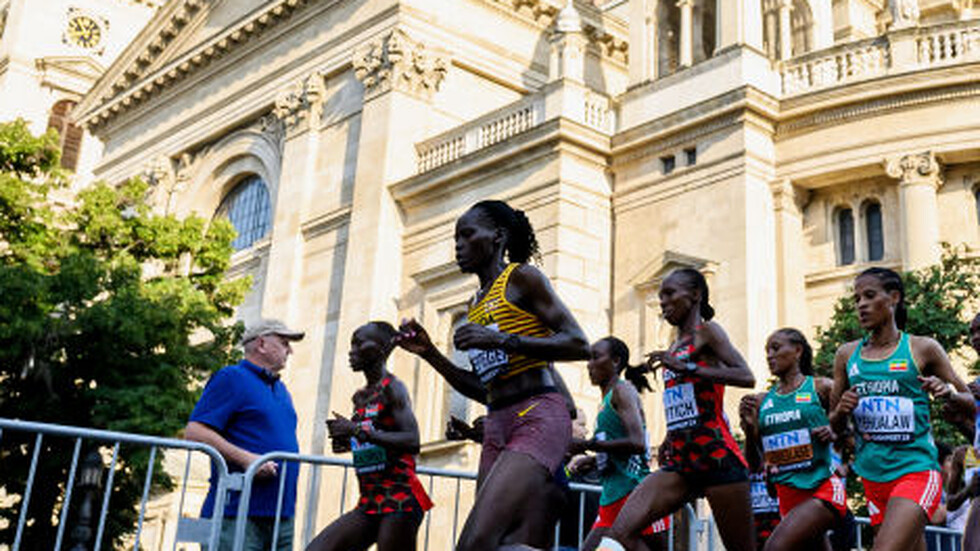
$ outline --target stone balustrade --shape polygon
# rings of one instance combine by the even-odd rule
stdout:
[[[780,63],[779,67],[783,96],[794,96],[878,77],[980,60],[980,20],[972,20],[922,27],[915,27],[893,32],[879,37],[837,45],[831,48],[808,53]]]
[[[467,154],[503,141],[538,125],[544,120],[544,98],[540,95],[533,95],[515,102],[466,124],[460,126],[420,143],[416,144],[418,173],[423,173],[454,161]]]

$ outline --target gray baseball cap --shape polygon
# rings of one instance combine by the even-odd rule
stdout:
[[[242,345],[259,337],[272,334],[278,335],[292,341],[298,341],[304,339],[305,333],[301,331],[295,331],[286,326],[282,321],[275,319],[262,319],[247,327],[242,337]]]

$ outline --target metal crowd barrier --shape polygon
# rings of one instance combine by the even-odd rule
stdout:
[[[348,484],[352,478],[352,462],[348,459],[277,452],[264,455],[243,473],[229,474],[226,462],[218,452],[209,446],[189,441],[75,427],[0,419],[0,449],[8,444],[10,433],[26,433],[33,441],[30,464],[20,501],[16,531],[11,551],[20,551],[45,438],[65,438],[74,440],[71,462],[65,482],[61,509],[50,513],[58,515],[57,534],[53,550],[60,551],[64,542],[70,511],[75,504],[72,499],[83,446],[95,444],[112,450],[102,497],[93,549],[99,551],[103,542],[115,475],[122,445],[133,445],[149,449],[149,456],[131,549],[139,549],[158,449],[187,451],[179,497],[177,528],[172,549],[185,542],[205,544],[217,550],[223,522],[233,522],[216,515],[214,519],[185,518],[183,514],[192,454],[198,452],[205,455],[217,466],[218,474],[215,511],[223,511],[228,492],[241,490],[238,513],[235,524],[233,551],[243,550],[246,529],[247,513],[255,476],[260,466],[270,460],[281,462],[278,512],[282,509],[283,483],[287,469],[307,467],[311,470],[305,504],[297,503],[297,515],[305,518],[303,534],[297,540],[305,547],[316,532],[326,526],[317,524],[322,468],[340,469],[340,495],[338,516],[344,513],[349,491]],[[460,510],[464,484],[475,487],[476,474],[468,472],[420,467],[416,471],[431,496],[436,480],[451,481],[455,487],[449,502],[442,500],[425,518],[420,549],[429,551],[433,513],[445,514],[451,507],[450,542],[456,542],[465,512]],[[713,551],[718,541],[714,519],[710,516],[702,520],[689,504],[683,510],[688,528],[687,534],[679,534],[680,527],[674,522],[668,535],[668,550],[673,551],[678,537],[685,538],[688,550]],[[592,519],[584,519],[587,495],[601,493],[601,487],[593,485],[573,483],[569,486],[578,502],[577,540],[580,548]],[[945,528],[929,526],[926,531],[931,551],[960,551],[962,534]],[[858,517],[856,521],[856,549],[864,551],[864,532],[869,529],[869,519]],[[561,523],[556,526],[554,549],[558,549]],[[274,526],[273,543],[278,539],[279,521],[278,516]],[[98,476],[101,480],[105,466],[100,457]]]
[[[226,462],[218,452],[209,446],[189,441],[83,428],[4,419],[0,418],[0,450],[4,445],[9,433],[27,433],[34,437],[29,470],[25,473],[26,483],[20,501],[16,531],[11,550],[20,551],[32,495],[38,474],[37,469],[45,438],[63,438],[74,439],[72,458],[67,478],[64,483],[64,493],[58,517],[57,530],[54,551],[60,551],[63,545],[70,512],[73,505],[72,496],[75,486],[81,451],[85,443],[111,446],[112,451],[102,495],[97,527],[92,549],[98,551],[102,548],[115,477],[120,457],[120,445],[134,445],[149,449],[149,458],[140,501],[133,550],[139,548],[157,453],[159,449],[186,450],[187,455],[177,517],[182,517],[192,453],[197,452],[205,454],[217,465],[219,476],[215,510],[223,509],[229,478]],[[220,537],[221,517],[215,519],[180,519],[173,549],[180,540],[209,544],[212,549],[216,549]],[[105,466],[100,457],[95,481],[100,483]]]
[[[319,467],[342,468],[339,515],[345,513],[344,506],[348,492],[348,484],[351,479],[352,461],[348,459],[278,452],[271,452],[260,457],[245,471],[235,529],[233,551],[242,551],[245,541],[247,515],[254,479],[259,468],[268,461],[277,461],[281,466],[280,482],[284,481],[287,470],[307,465],[314,470],[310,477],[311,490],[307,496],[305,529],[301,545],[306,546],[312,538],[312,530],[321,530],[324,526],[312,527],[316,513],[319,495],[317,491],[320,478]],[[419,467],[415,470],[431,496],[436,479],[455,480],[455,489],[450,503],[439,502],[436,508],[427,514],[421,530],[422,543],[420,549],[424,551],[430,551],[431,524],[433,517],[443,507],[452,506],[451,541],[455,545],[465,514],[461,515],[460,506],[463,481],[470,481],[475,487],[476,473],[434,468]],[[577,498],[579,515],[577,541],[580,548],[591,525],[592,519],[584,519],[586,494],[601,494],[601,487],[596,485],[570,483],[570,489]],[[698,519],[692,507],[686,504],[684,511],[688,518],[689,532],[687,536],[690,550],[699,549],[699,541],[706,538],[709,543],[709,549],[713,548],[710,521]],[[273,548],[278,538],[280,524],[279,513],[282,509],[283,490],[280,484],[277,506],[277,517],[273,526]],[[674,551],[677,526],[672,525],[668,535],[668,551]],[[559,537],[561,526],[560,522],[555,527],[554,550],[559,549]],[[301,509],[297,505],[297,515]]]

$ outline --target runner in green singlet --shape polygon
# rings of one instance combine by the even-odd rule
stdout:
[[[589,378],[593,385],[600,387],[603,397],[597,416],[594,437],[587,440],[572,440],[572,452],[589,451],[595,452],[587,461],[578,465],[577,472],[589,469],[597,469],[602,485],[598,516],[582,547],[583,551],[593,551],[611,526],[630,493],[649,473],[649,456],[644,417],[639,392],[650,387],[643,375],[644,367],[629,366],[629,347],[621,340],[612,336],[601,339],[592,345],[592,356],[588,363]],[[666,549],[666,535],[670,527],[670,516],[657,521],[643,530],[637,550]],[[625,380],[620,378],[625,371]]]
[[[782,520],[768,539],[765,550],[795,549],[829,550],[826,534],[846,512],[844,481],[832,473],[831,442],[837,438],[830,428],[826,412],[832,388],[832,380],[813,376],[812,350],[805,337],[797,329],[786,328],[775,331],[765,344],[770,372],[779,379],[767,393],[750,395],[743,398],[740,413],[748,447],[763,453],[746,453],[751,470],[757,470],[762,459],[777,490]]]
[[[902,278],[892,270],[876,267],[865,270],[854,281],[854,298],[860,324],[868,334],[865,338],[842,345],[836,352],[830,421],[836,433],[844,431],[852,418],[857,431],[854,469],[862,478],[876,535],[873,550],[925,549],[924,527],[938,506],[941,495],[941,478],[930,422],[930,396],[949,402],[955,409],[974,414],[974,402],[964,383],[955,373],[943,348],[932,338],[909,335],[903,331],[907,316]]]

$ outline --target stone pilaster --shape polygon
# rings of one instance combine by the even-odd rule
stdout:
[[[402,219],[388,186],[410,176],[416,171],[415,144],[428,136],[426,126],[431,119],[432,101],[449,68],[449,58],[432,52],[402,29],[393,29],[354,53],[352,63],[356,76],[364,87],[357,155],[341,291],[342,295],[333,360],[322,373],[317,408],[317,412],[348,411],[350,397],[361,381],[351,377],[346,367],[350,336],[357,327],[370,320],[385,320],[397,324],[397,301],[400,295],[402,251]]]
[[[630,40],[629,65],[629,84],[634,85],[657,78],[657,35],[656,0],[630,0],[630,23],[629,36]]]
[[[937,192],[942,183],[941,168],[932,152],[927,152],[899,155],[885,160],[885,168],[889,176],[898,179],[900,206],[900,234],[903,265],[904,269],[915,269],[934,264],[940,260],[941,254]]]
[[[770,183],[770,188],[773,198],[773,207],[775,212],[776,270],[779,302],[777,316],[777,325],[805,328],[808,322],[805,281],[806,261],[803,227],[803,210],[809,199],[810,191],[795,186],[790,180],[780,179]]]
[[[757,0],[726,0],[716,3],[719,12],[718,27],[719,39],[716,49],[720,50],[735,45],[744,45],[763,52],[763,33],[762,2]]]

